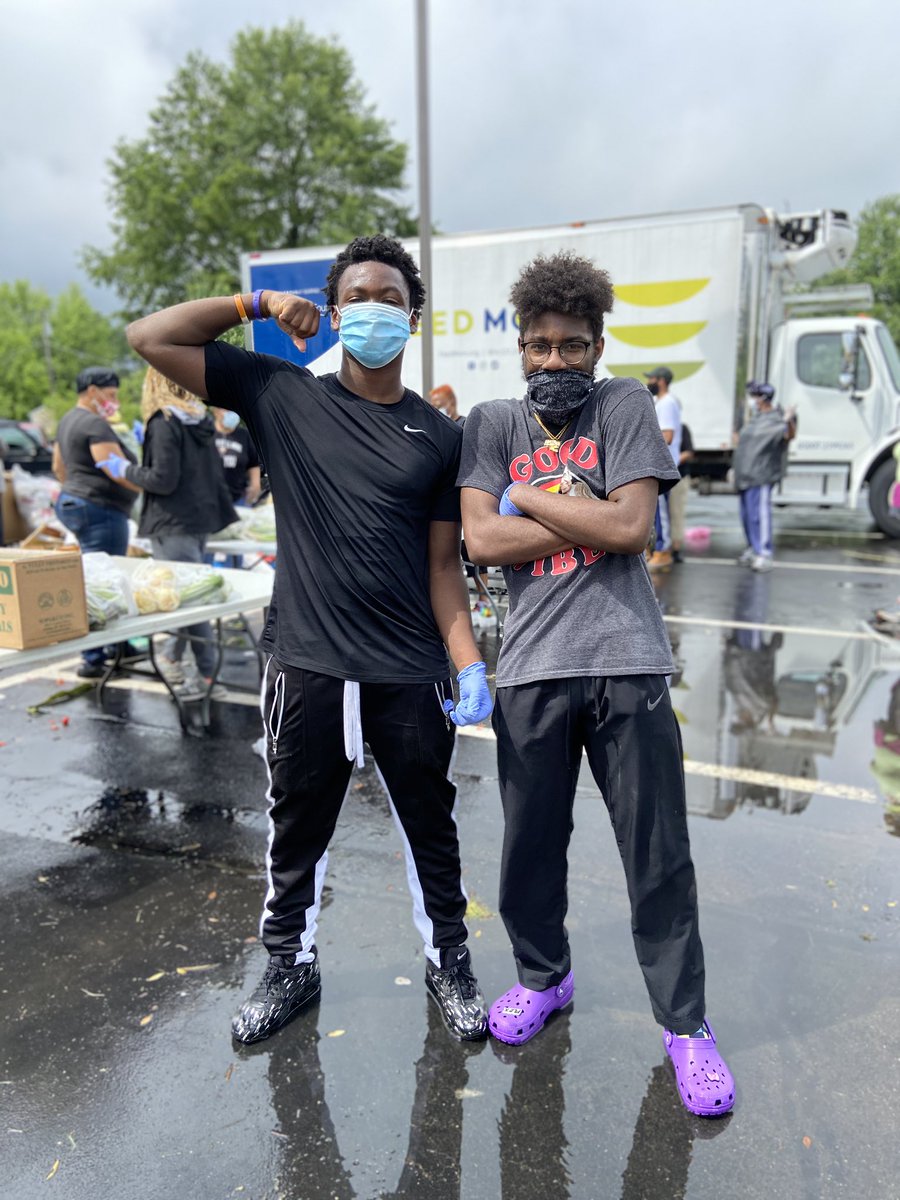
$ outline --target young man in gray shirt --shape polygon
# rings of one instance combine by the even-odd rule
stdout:
[[[642,554],[654,523],[657,498],[679,479],[647,389],[635,379],[593,379],[603,348],[603,315],[612,309],[612,285],[606,272],[569,253],[536,260],[522,271],[510,294],[519,317],[526,396],[495,401],[476,407],[466,421],[459,479],[465,536],[476,561],[502,565],[511,603],[498,665],[494,722],[505,827],[499,907],[513,946],[519,982],[490,1007],[489,1030],[501,1041],[520,1045],[540,1031],[548,1015],[568,1003],[575,988],[566,929],[567,850],[582,749],[607,805],[625,868],[637,955],[686,1108],[699,1115],[721,1116],[734,1105],[734,1083],[705,1018],[703,951],[699,937],[695,878],[689,848],[680,734],[665,679],[673,669],[669,642]]]

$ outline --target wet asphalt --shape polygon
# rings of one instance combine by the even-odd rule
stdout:
[[[168,697],[141,680],[112,687],[102,712],[91,693],[29,715],[27,708],[76,683],[71,660],[0,678],[0,1107],[1,1196],[154,1200],[180,1193],[199,1200],[417,1197],[453,1200],[675,1200],[900,1196],[895,1114],[900,1100],[900,759],[889,747],[900,734],[900,639],[872,637],[867,620],[876,609],[898,606],[900,547],[874,535],[864,514],[785,513],[778,516],[777,570],[757,576],[728,562],[741,548],[733,497],[692,498],[688,522],[712,527],[711,543],[656,583],[678,665],[671,688],[684,736],[692,847],[698,874],[710,1020],[738,1083],[734,1114],[716,1122],[690,1117],[681,1106],[634,958],[623,878],[601,798],[584,770],[576,802],[568,919],[576,982],[575,1002],[526,1047],[460,1046],[448,1037],[424,991],[422,951],[412,925],[402,854],[385,801],[369,767],[355,777],[332,845],[319,941],[324,984],[320,1001],[272,1039],[249,1051],[231,1044],[229,1017],[266,965],[256,936],[266,832],[263,763],[252,749],[261,724],[254,701],[255,661],[235,637],[224,675],[252,690],[215,705],[208,736],[184,736]],[[485,732],[459,737],[455,774],[473,962],[489,1000],[513,984],[512,960],[495,902],[502,828],[492,739]],[[496,639],[484,631],[484,654],[496,656]]]

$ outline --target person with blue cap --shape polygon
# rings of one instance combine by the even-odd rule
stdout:
[[[739,495],[741,519],[748,545],[738,559],[740,565],[748,566],[757,571],[770,571],[773,567],[772,508],[772,489],[784,476],[787,465],[788,442],[797,434],[796,410],[792,408],[785,412],[774,404],[775,390],[772,384],[751,380],[746,387],[754,414],[739,433],[733,459],[734,483]]]

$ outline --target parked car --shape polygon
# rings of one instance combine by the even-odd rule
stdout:
[[[0,419],[0,453],[2,457],[4,469],[10,469],[15,465],[21,466],[25,471],[35,474],[51,473],[52,451],[40,441],[38,432],[31,433],[24,423],[9,419]]]

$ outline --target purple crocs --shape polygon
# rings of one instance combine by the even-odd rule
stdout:
[[[489,1026],[491,1034],[499,1041],[513,1045],[519,1045],[528,1041],[540,1031],[549,1015],[569,1003],[574,993],[574,974],[570,971],[559,985],[541,992],[517,985],[505,992],[489,1009]]]
[[[664,1031],[664,1046],[675,1068],[677,1086],[684,1105],[692,1114],[703,1117],[722,1117],[733,1108],[735,1100],[735,1086],[733,1076],[717,1050],[715,1036],[709,1024],[703,1021],[708,1038],[680,1037],[669,1030]]]

